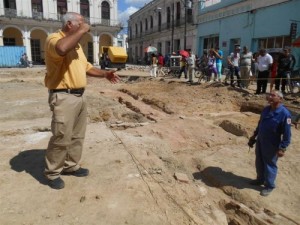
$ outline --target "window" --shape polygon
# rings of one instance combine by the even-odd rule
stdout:
[[[16,46],[16,42],[15,38],[3,38],[4,46]]]
[[[90,16],[89,9],[89,1],[87,0],[80,0],[80,14],[84,17],[88,17]]]
[[[42,4],[42,0],[32,0],[32,17],[35,19],[41,20],[43,15],[42,16],[43,9]]]
[[[140,23],[140,33],[142,36],[143,31],[142,20]]]
[[[204,38],[203,50],[208,50],[212,48],[216,48],[214,47],[218,46],[219,40],[219,36],[214,36],[216,37]]]
[[[93,63],[93,43],[92,42],[88,42],[88,54],[87,58],[88,62]]]
[[[103,3],[102,1],[101,8],[102,19],[110,19],[110,6],[108,2],[104,1]]]
[[[159,42],[157,44],[157,49],[158,53],[161,53],[162,51],[162,44],[163,43]]]
[[[135,25],[135,29],[136,37],[138,34],[138,27],[136,23]]]
[[[167,7],[167,29],[171,27],[171,11],[170,7]]]
[[[170,41],[166,41],[165,44],[165,53],[170,53],[171,51],[171,42]]]
[[[159,12],[158,15],[158,31],[161,31],[161,12]]]
[[[145,29],[147,32],[148,28],[148,21],[146,17],[145,22]]]
[[[67,1],[65,0],[57,0],[57,13],[62,15],[66,13],[67,11]]]
[[[175,41],[174,39],[174,49],[176,52],[180,50],[181,48],[180,43],[180,39],[176,39]]]
[[[153,16],[151,16],[150,19],[150,27],[152,30],[153,26]]]
[[[281,49],[286,47],[290,47],[291,45],[291,40],[289,36],[279,36],[277,37],[270,37],[258,39],[258,49],[272,49],[276,48],[277,49]]]
[[[31,39],[30,42],[31,42],[31,46],[32,60],[33,62],[42,63],[41,54],[40,44],[40,40],[38,39]]]
[[[42,1],[43,0],[32,0],[32,11],[35,12],[43,12]]]

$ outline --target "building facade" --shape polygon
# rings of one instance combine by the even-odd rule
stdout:
[[[299,37],[300,17],[300,0],[237,0],[211,0],[199,7],[199,13],[197,19],[197,54],[201,55],[203,51],[213,47],[219,46],[224,52],[225,57],[233,51],[235,45],[248,46],[252,52],[257,52],[260,48],[264,48],[271,52],[277,52],[282,50],[282,48],[291,48],[292,52],[296,57],[296,68],[300,68],[300,51],[299,47],[293,47],[294,40]],[[292,26],[297,26],[292,35],[291,32]]]
[[[0,0],[0,46],[25,46],[28,59],[35,64],[43,63],[44,59],[44,45],[47,35],[61,28],[61,18],[67,11],[76,12],[84,16],[86,20],[91,26],[91,31],[83,36],[81,43],[88,60],[95,65],[99,65],[99,56],[101,53],[101,46],[118,46],[118,40],[117,35],[122,28],[117,16],[117,0]]]
[[[147,55],[143,50],[150,45],[157,48],[158,52],[164,54],[162,55],[168,54],[174,51],[176,52],[183,49],[191,49],[195,52],[196,40],[196,33],[197,31],[195,23],[198,9],[199,0],[154,0],[146,5],[138,11],[131,15],[128,21],[128,40],[129,50],[128,48],[129,61],[135,63],[141,60],[143,61]]]

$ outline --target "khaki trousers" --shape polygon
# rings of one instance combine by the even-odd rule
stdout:
[[[49,105],[52,112],[53,112],[51,125],[51,129],[53,136],[50,138],[47,150],[45,156],[46,165],[45,170],[45,176],[51,180],[58,178],[62,171],[70,172],[78,170],[80,168],[79,164],[82,154],[83,144],[85,135],[87,120],[87,104],[85,98],[80,95],[70,94],[61,92],[49,93]]]
[[[241,66],[240,69],[241,79],[241,83],[243,87],[247,88],[249,87],[250,79],[251,66]]]

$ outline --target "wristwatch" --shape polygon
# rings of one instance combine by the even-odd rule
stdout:
[[[285,152],[286,150],[286,148],[280,148],[279,151]]]

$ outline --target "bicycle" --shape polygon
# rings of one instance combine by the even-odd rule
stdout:
[[[201,65],[195,68],[195,72],[194,74],[195,78],[198,78],[198,81],[196,82],[201,83],[203,79],[204,83],[205,82],[208,80],[208,67],[204,65]]]

